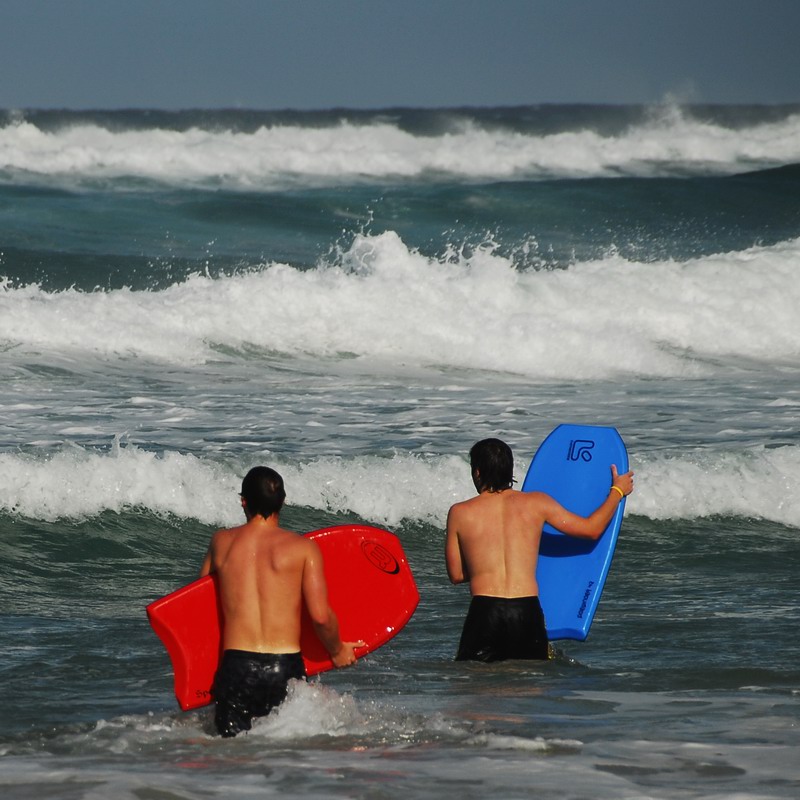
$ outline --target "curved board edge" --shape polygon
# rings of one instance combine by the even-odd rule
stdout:
[[[358,660],[382,646],[397,635],[412,617],[419,603],[419,593],[399,538],[393,533],[373,526],[352,524],[329,527],[305,534],[317,542],[323,554],[330,605],[337,612],[342,641],[367,640],[367,645],[356,650]],[[305,607],[301,624],[301,647],[308,677],[334,668],[332,661],[314,632]],[[336,549],[343,550],[345,539],[353,562],[361,558],[370,565],[370,570],[361,572],[358,586],[335,572],[336,564],[345,559],[345,552],[335,556]],[[368,606],[367,600],[386,600],[392,595],[396,607],[390,619],[377,619],[375,606]],[[370,629],[365,632],[358,622],[368,616],[372,619]],[[397,588],[390,585],[399,577],[402,582]]]
[[[216,576],[210,575],[199,579],[149,604],[146,609],[149,622],[168,653],[172,667],[175,694],[181,709],[185,711],[210,703],[213,698],[212,692],[213,674],[209,676],[203,666],[209,662],[218,663],[221,656],[221,613]]]

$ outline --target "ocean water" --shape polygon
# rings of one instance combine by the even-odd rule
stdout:
[[[797,798],[800,794],[800,598],[800,107],[566,107],[490,109],[287,112],[0,112],[0,709],[0,792],[4,798],[440,798]],[[303,531],[356,520],[383,526],[400,535],[421,593],[419,610],[398,637],[354,667],[294,687],[287,702],[246,736],[225,742],[213,736],[209,709],[180,713],[173,697],[169,660],[145,619],[145,604],[194,578],[213,530],[238,522],[240,477],[254,464],[274,465],[287,480],[286,526]],[[614,425],[625,439],[637,478],[600,608],[586,642],[558,641],[559,657],[545,664],[464,665],[452,662],[469,594],[447,582],[441,550],[448,505],[471,495],[466,452],[479,437],[500,436],[514,447],[519,480],[542,438],[560,422]]]

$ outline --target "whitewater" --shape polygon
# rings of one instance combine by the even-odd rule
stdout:
[[[549,131],[522,126],[487,125],[481,113],[433,112],[435,132],[417,131],[402,110],[388,110],[363,121],[346,112],[328,112],[322,120],[309,113],[302,124],[290,124],[275,115],[251,130],[219,120],[212,127],[198,126],[188,114],[172,116],[167,126],[158,128],[96,125],[76,115],[52,129],[30,122],[23,111],[8,115],[8,122],[0,130],[0,174],[13,181],[88,184],[130,178],[181,186],[221,187],[243,191],[266,191],[300,185],[344,185],[368,181],[470,181],[704,174],[729,174],[800,162],[800,114],[789,114],[783,119],[732,128],[714,119],[687,116],[679,106],[669,103],[626,120],[627,109],[619,109],[613,133],[586,128]]]

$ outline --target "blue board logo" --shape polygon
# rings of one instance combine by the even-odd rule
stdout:
[[[592,460],[592,455],[591,451],[595,446],[595,442],[591,440],[576,439],[571,441],[567,458],[570,461],[576,461],[580,460],[588,462]]]

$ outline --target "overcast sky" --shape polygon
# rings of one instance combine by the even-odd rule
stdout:
[[[800,0],[299,0],[0,0],[0,108],[197,108],[232,107],[268,109],[374,108],[400,106],[514,105],[544,103],[653,103],[672,95],[681,101],[728,103],[800,103]]]

